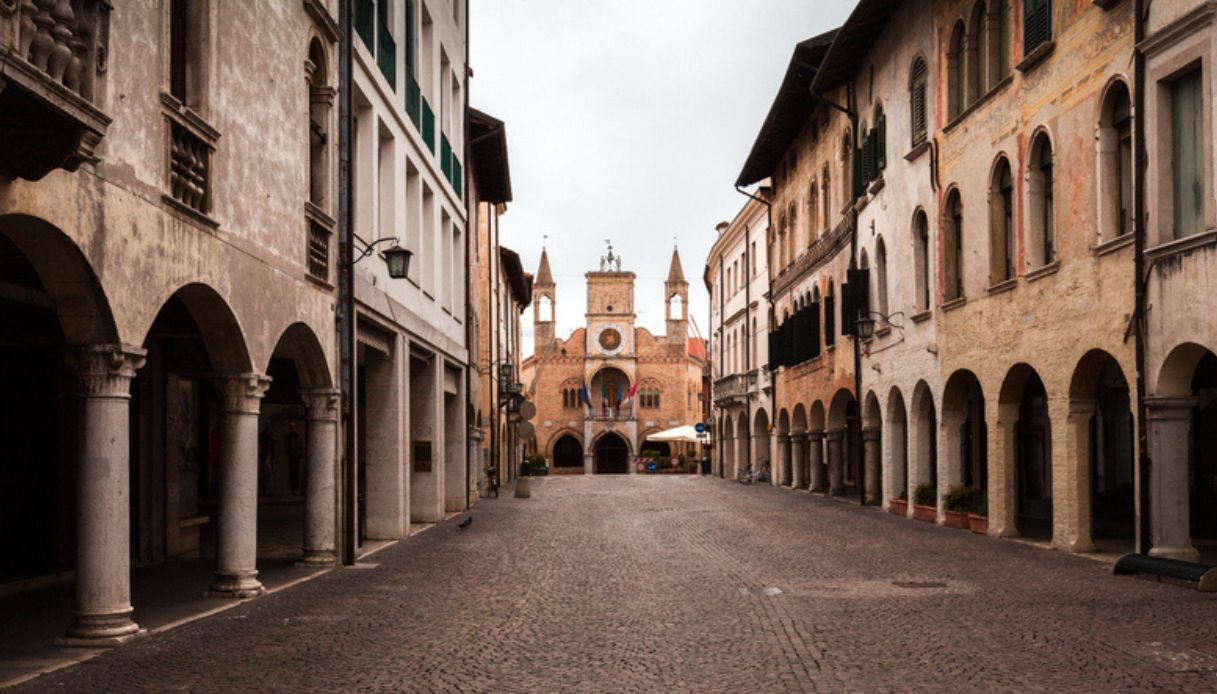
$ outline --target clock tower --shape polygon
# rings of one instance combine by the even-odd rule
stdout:
[[[630,356],[635,353],[634,330],[636,316],[634,306],[634,286],[636,277],[634,273],[621,270],[621,258],[614,253],[610,242],[607,255],[601,258],[600,270],[586,273],[587,301],[586,313],[587,339],[586,352],[590,359],[596,357],[607,358]]]

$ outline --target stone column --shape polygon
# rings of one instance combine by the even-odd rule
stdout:
[[[145,361],[146,351],[130,345],[104,345],[83,348],[68,357],[78,376],[82,408],[82,438],[77,473],[77,530],[76,603],[75,618],[63,642],[72,645],[108,646],[116,644],[138,632],[138,627],[131,617],[133,610],[130,600],[129,406],[131,382]]]
[[[1151,464],[1150,469],[1151,555],[1195,562],[1200,556],[1192,544],[1190,533],[1190,497],[1188,445],[1193,412],[1197,400],[1193,397],[1153,396],[1146,398],[1149,442]]]
[[[797,432],[791,436],[792,477],[791,486],[795,489],[803,489],[806,485],[806,480],[804,467],[807,436],[805,432]]]
[[[1015,432],[1019,414],[1019,403],[998,403],[995,419],[990,419],[990,427],[988,460],[990,468],[989,483],[989,535],[997,537],[1014,537],[1018,535],[1016,520],[1018,494],[1016,472],[1017,466]]]
[[[219,377],[218,382],[222,395],[222,459],[220,475],[216,574],[208,594],[215,597],[242,598],[253,597],[265,591],[257,577],[256,562],[257,540],[258,467],[258,418],[261,400],[269,386],[270,379],[262,374],[250,373]]]
[[[843,471],[843,447],[845,432],[842,428],[827,432],[828,484],[829,495],[838,496],[844,493]]]
[[[1067,402],[1065,437],[1062,466],[1053,461],[1054,477],[1059,476],[1063,483],[1058,485],[1054,479],[1054,535],[1061,539],[1055,543],[1062,549],[1072,552],[1091,552],[1095,550],[1092,538],[1091,455],[1090,425],[1096,410],[1095,401],[1072,399]],[[1054,459],[1058,449],[1054,446]]]
[[[774,482],[776,486],[787,486],[790,484],[791,452],[791,436],[788,434],[777,434],[779,463],[774,473]]]
[[[335,389],[301,390],[301,395],[305,401],[308,424],[304,543],[301,563],[309,565],[327,565],[335,562],[336,496],[336,453],[339,391]]]
[[[881,447],[881,427],[865,427],[862,431],[863,455],[863,463],[865,467],[865,500],[867,504],[878,505],[882,504],[881,493],[881,467],[880,463]]]
[[[824,434],[820,431],[808,432],[807,436],[809,451],[810,473],[810,491],[817,492],[823,492],[826,488],[823,459],[823,444]]]

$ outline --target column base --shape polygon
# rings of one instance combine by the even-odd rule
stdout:
[[[1196,563],[1199,559],[1199,552],[1193,547],[1159,547],[1155,546],[1148,551],[1150,556],[1165,558]]]
[[[334,565],[336,561],[336,554],[334,550],[305,550],[303,556],[294,563],[298,567],[311,568],[315,567],[320,568]]]
[[[255,597],[266,592],[264,586],[256,579],[257,570],[234,575],[217,574],[205,596],[210,597],[234,599],[242,599]]]
[[[1067,552],[1076,554],[1085,553],[1091,553],[1096,551],[1096,546],[1090,540],[1079,540],[1071,542],[1067,541],[1061,544],[1060,549]]]
[[[133,608],[129,607],[109,612],[84,614],[79,612],[75,613],[75,621],[68,629],[66,635],[56,640],[55,644],[65,646],[106,648],[116,646],[134,637],[143,632],[131,618]]]

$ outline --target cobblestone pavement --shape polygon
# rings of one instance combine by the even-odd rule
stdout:
[[[342,570],[166,633],[137,640],[84,664],[30,681],[25,690],[162,690],[727,691],[907,691],[1212,690],[1217,688],[1217,601],[1188,589],[1111,575],[1108,564],[937,527],[801,492],[701,478],[567,477],[535,480],[531,500],[487,500],[475,507],[472,527],[460,531],[456,518],[369,558],[376,568]]]

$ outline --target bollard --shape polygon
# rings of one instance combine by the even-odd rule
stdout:
[[[525,499],[530,498],[530,476],[521,476],[516,480],[514,498],[523,498]]]

